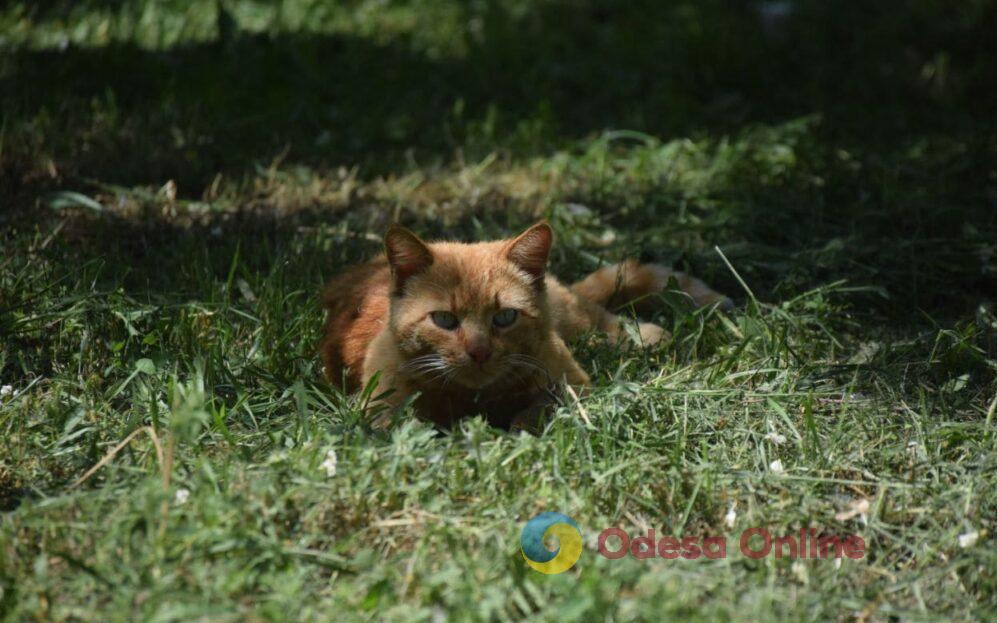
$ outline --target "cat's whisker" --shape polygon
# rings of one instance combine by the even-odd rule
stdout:
[[[452,381],[453,381],[461,367],[462,366],[453,367],[448,371],[444,374],[443,381],[443,386],[445,387]]]
[[[437,374],[427,379],[428,382],[434,382],[443,379],[445,385],[448,376],[456,374],[463,366],[455,366],[451,364],[444,363]]]
[[[517,354],[516,358],[528,362],[541,368],[546,369],[545,363],[540,359],[536,357],[530,355],[522,354]]]
[[[467,362],[451,366],[449,371],[443,375],[443,385],[444,387],[456,378],[460,372],[464,371],[470,364]]]
[[[527,365],[541,368],[545,368],[542,361],[534,357],[523,354],[515,353],[506,356],[507,360],[520,365]]]
[[[520,382],[529,381],[529,369],[525,369],[520,366],[510,366],[508,369],[510,374],[513,376],[515,381]]]
[[[419,366],[415,366],[404,369],[404,371],[413,373],[417,374],[421,374],[435,370],[440,368],[440,364],[426,364]]]
[[[410,374],[415,377],[424,378],[431,374],[445,372],[449,366],[440,355],[431,352],[430,354],[419,356],[409,360],[400,366],[399,369]]]
[[[405,368],[415,371],[429,371],[446,367],[445,363],[441,361],[435,361],[433,362],[425,362],[418,365]]]
[[[541,360],[528,355],[516,353],[505,356],[505,361],[509,364],[511,369],[519,368],[528,372],[537,373],[546,379],[549,383],[551,380],[550,374],[546,367]]]
[[[433,353],[428,354],[412,358],[401,365],[399,369],[417,368],[429,364],[442,363],[442,359],[440,355]]]
[[[434,368],[434,369],[423,371],[415,375],[424,381],[429,382],[434,381],[439,378],[448,371],[447,368]]]

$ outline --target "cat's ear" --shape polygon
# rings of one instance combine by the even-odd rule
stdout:
[[[534,225],[511,241],[506,249],[506,258],[511,262],[533,277],[534,283],[542,285],[549,255],[553,240],[553,231],[547,222],[543,221]]]
[[[433,256],[428,246],[411,231],[394,223],[385,234],[385,245],[387,258],[394,275],[397,289],[401,290],[408,279],[428,268],[433,262]]]

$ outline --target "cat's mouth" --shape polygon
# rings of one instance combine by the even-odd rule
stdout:
[[[470,361],[452,362],[438,354],[433,353],[411,358],[399,368],[408,376],[419,383],[443,387],[456,386],[471,389],[483,389],[490,386],[528,382],[539,377],[549,379],[549,375],[544,365],[539,359],[523,354],[509,354],[498,358],[484,365],[479,365]]]
[[[456,376],[454,381],[470,389],[482,389],[494,384],[507,373],[507,369],[503,366],[498,365],[480,366],[473,364],[464,364],[459,366],[459,372]]]

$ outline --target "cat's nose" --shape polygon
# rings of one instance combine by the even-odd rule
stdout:
[[[467,345],[467,352],[473,361],[480,365],[483,364],[489,360],[492,354],[492,349],[488,344],[484,343],[477,343]]]

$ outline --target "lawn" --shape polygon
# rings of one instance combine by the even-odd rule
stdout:
[[[374,0],[332,1],[14,0],[0,12],[0,621],[154,621],[554,621],[985,621],[997,617],[997,81],[997,5],[984,1],[851,2]],[[448,432],[411,420],[388,432],[371,429],[358,398],[325,383],[316,354],[322,284],[340,269],[377,253],[385,227],[398,220],[428,238],[485,239],[509,235],[540,218],[549,219],[557,235],[551,270],[568,281],[625,256],[664,261],[700,276],[735,299],[735,311],[693,310],[679,293],[664,293],[656,317],[674,336],[649,352],[582,339],[572,349],[593,378],[592,391],[563,400],[539,435],[501,431],[474,417]],[[738,536],[751,526],[782,534],[856,534],[867,544],[863,558],[835,560],[752,559],[737,552]],[[584,547],[578,563],[560,575],[539,574],[524,563],[519,537],[526,521],[549,510],[577,521]],[[599,533],[612,526],[632,535],[728,538],[728,557],[719,559],[607,558],[598,553]]]

